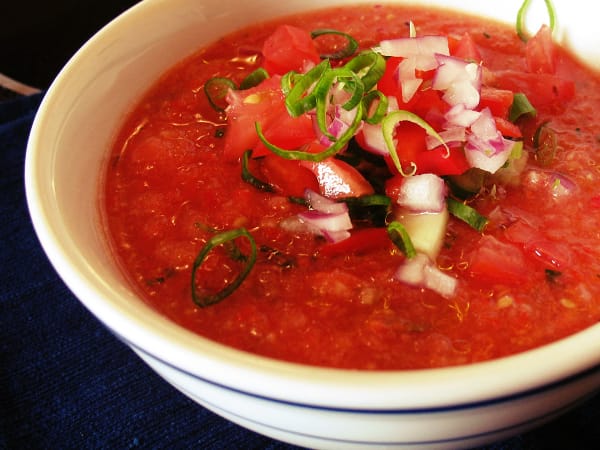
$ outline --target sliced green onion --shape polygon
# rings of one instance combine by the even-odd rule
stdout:
[[[520,39],[525,42],[528,40],[525,27],[525,17],[528,11],[531,1],[532,0],[524,0],[517,14],[516,25],[516,31]],[[549,27],[554,30],[556,19],[556,12],[553,4],[551,0],[544,0],[549,17]]]
[[[223,232],[214,236],[208,240],[197,256],[193,264],[191,282],[192,298],[195,304],[201,307],[206,307],[217,303],[230,295],[240,286],[252,269],[256,261],[257,253],[257,247],[253,237],[244,227]],[[196,284],[197,274],[199,268],[214,248],[231,243],[235,240],[242,237],[248,240],[251,248],[249,257],[240,253],[242,259],[246,263],[237,276],[229,283],[216,293],[212,294],[201,295],[198,291]],[[240,260],[238,257],[232,259]]]
[[[336,60],[345,58],[351,56],[355,53],[359,46],[357,41],[350,35],[346,33],[337,30],[331,29],[318,29],[311,32],[311,36],[313,40],[321,36],[326,35],[336,35],[341,36],[345,38],[347,42],[346,46],[340,50],[336,52],[325,54],[320,55],[321,59],[331,59]]]
[[[399,158],[397,151],[393,141],[395,129],[400,122],[407,121],[416,124],[425,130],[427,134],[437,139],[446,149],[449,155],[449,148],[441,136],[423,119],[417,115],[407,110],[399,110],[390,113],[382,120],[382,129],[385,142],[393,162],[399,173],[405,176],[410,176],[416,173],[417,168],[415,163],[411,161],[411,172],[405,173]]]
[[[522,93],[515,93],[513,99],[509,112],[509,120],[514,123],[518,120],[517,119],[524,115],[528,115],[535,116],[537,113],[537,111],[532,105],[529,101],[526,95]]]
[[[316,83],[322,76],[324,72],[331,68],[329,60],[325,60],[314,67],[302,76],[297,78],[295,84],[290,88],[289,83],[292,79],[284,77],[286,81],[286,86],[284,86],[284,81],[282,78],[282,87],[284,91],[288,91],[285,101],[286,108],[292,117],[297,117],[315,108],[317,100],[315,95],[312,91]]]
[[[318,153],[314,153],[298,150],[283,149],[270,143],[263,134],[261,125],[258,121],[255,124],[257,134],[262,143],[272,152],[285,159],[298,160],[303,160],[315,162],[320,162],[327,158],[332,156],[341,151],[354,135],[358,129],[362,121],[363,110],[362,109],[362,103],[357,104],[357,113],[353,122],[342,136],[339,137],[332,145],[322,152]]]
[[[260,67],[259,68],[250,73],[246,78],[244,78],[240,84],[239,89],[243,90],[248,89],[254,87],[258,85],[265,80],[269,78],[268,72],[264,68]]]
[[[447,200],[448,211],[457,218],[463,221],[479,232],[481,232],[489,222],[488,218],[482,215],[473,208],[466,204],[449,197]]]
[[[399,222],[393,221],[388,225],[387,230],[388,235],[396,247],[401,250],[407,259],[413,259],[416,255],[416,251],[408,233],[405,227]]]
[[[379,53],[372,51],[364,51],[348,62],[344,67],[356,73],[361,79],[364,86],[365,92],[370,91],[378,82],[385,72],[386,64],[385,58]]]
[[[350,70],[342,68],[332,69],[325,72],[319,80],[316,85],[313,92],[316,98],[316,113],[317,123],[321,132],[333,142],[337,139],[328,131],[327,120],[328,118],[329,94],[333,85],[339,82],[344,83],[344,90],[351,90],[351,98],[341,106],[348,111],[349,111],[361,104],[364,92],[363,84],[356,74]],[[362,120],[362,111],[359,119]]]
[[[274,188],[269,184],[259,179],[252,174],[249,169],[248,164],[252,154],[252,150],[246,150],[243,154],[241,160],[241,165],[242,171],[241,176],[244,181],[258,189],[267,192],[274,192]]]
[[[368,123],[374,125],[380,123],[386,115],[389,104],[388,97],[378,90],[372,90],[366,94],[363,98],[363,102],[364,106],[365,116],[364,120]],[[371,116],[368,115],[369,109],[370,111],[372,104],[377,100],[377,105]]]
[[[533,144],[535,151],[535,158],[541,166],[546,166],[550,164],[555,157],[558,143],[556,132],[549,126],[549,122],[547,121],[539,126],[533,136]]]
[[[226,96],[230,89],[235,90],[238,88],[233,81],[228,78],[222,77],[213,77],[206,81],[204,87],[204,91],[211,106],[216,110],[222,113],[228,105],[225,100]]]
[[[359,207],[382,206],[388,206],[391,204],[391,200],[388,196],[381,194],[372,194],[356,197],[345,197],[338,200],[338,202],[342,202],[346,203],[350,207]]]

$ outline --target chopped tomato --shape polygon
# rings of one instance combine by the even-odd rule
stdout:
[[[304,72],[307,64],[318,64],[321,59],[309,32],[300,28],[288,25],[281,25],[275,30],[273,34],[266,39],[262,51],[264,60],[262,65],[269,74],[278,74],[282,75],[290,71]]]
[[[531,73],[514,70],[505,70],[501,71],[496,71],[491,77],[492,85],[497,88],[510,90],[514,92],[521,92],[526,95],[531,103],[537,107],[553,105],[560,106],[574,97],[575,91],[575,86],[573,80],[567,80],[551,74],[543,73]]]
[[[367,181],[359,171],[349,164],[336,158],[329,158],[323,161],[319,162],[302,161],[302,165],[312,171],[316,176],[319,183],[321,194],[329,198],[335,199],[349,197],[355,197],[373,194],[374,190],[370,183]]]
[[[489,108],[493,116],[499,117],[504,119],[508,118],[509,113],[514,97],[513,91],[485,86],[482,86],[480,94],[480,98],[479,109]]]
[[[419,153],[427,150],[426,143],[426,131],[418,125],[411,122],[406,121],[398,124],[395,130],[395,136],[397,141],[396,150],[400,161],[403,165],[415,162]]]
[[[342,256],[352,254],[360,254],[388,247],[392,244],[388,236],[387,228],[363,228],[365,229],[352,230],[349,238],[333,243],[327,243],[320,249],[320,254],[324,256]]]
[[[301,165],[299,160],[288,160],[274,154],[270,154],[260,159],[260,169],[266,181],[276,189],[280,193],[284,195],[298,197],[303,197],[306,189],[308,188],[314,191],[319,191],[319,184],[315,175],[309,170]]]
[[[441,176],[450,175],[460,175],[470,168],[469,164],[462,149],[455,147],[450,147],[448,151],[444,146],[439,146],[433,149],[424,151],[419,153],[415,161],[417,168],[416,174],[431,173]]]
[[[255,126],[256,122],[260,123],[264,134],[268,141],[277,146],[290,149],[299,147],[313,140],[315,136],[311,119],[306,114],[296,118],[291,117],[286,109],[284,96],[280,86],[281,76],[275,76],[265,80],[257,86],[246,90],[230,91],[227,97],[229,105],[227,109],[228,128],[225,135],[224,148],[224,155],[227,160],[234,161],[238,160],[246,149],[254,149],[253,157],[257,157],[269,153],[258,137]]]
[[[546,267],[561,270],[569,266],[570,260],[570,253],[568,247],[561,243],[550,240],[546,237],[536,228],[521,220],[518,220],[509,226],[505,231],[505,235],[509,241],[522,245],[525,255],[533,260],[541,263]]]
[[[525,51],[526,55],[525,57],[528,70],[533,73],[539,73],[554,74],[556,66],[556,51],[554,43],[552,39],[552,31],[550,27],[544,24],[533,37],[527,41]]]
[[[449,49],[451,55],[457,57],[470,61],[476,62],[478,63],[482,61],[482,58],[479,50],[476,44],[471,35],[467,32],[458,40],[449,38]]]
[[[522,133],[519,127],[513,123],[506,119],[501,117],[494,117],[496,128],[504,137],[511,138],[522,138]]]
[[[592,197],[592,199],[590,201],[591,206],[594,208],[600,209],[600,195],[599,195]]]
[[[470,256],[469,269],[471,276],[485,283],[499,283],[513,285],[521,283],[527,279],[529,269],[527,261],[519,248],[511,244],[503,242],[489,235],[484,235],[480,239],[477,247]]]

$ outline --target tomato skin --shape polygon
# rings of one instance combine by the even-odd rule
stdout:
[[[528,71],[534,73],[539,73],[554,74],[556,69],[556,49],[552,37],[552,31],[549,26],[544,24],[540,28],[536,34],[527,41],[525,51],[525,58]]]
[[[319,254],[326,257],[337,256],[343,256],[351,254],[361,254],[380,249],[391,247],[392,241],[388,238],[387,228],[368,228],[353,230],[349,238],[333,243],[327,243],[320,249]]]
[[[319,64],[320,60],[319,54],[309,32],[300,28],[288,25],[281,25],[268,37],[264,43],[262,51],[264,60],[262,65],[270,75],[277,74],[282,75],[290,71],[304,72],[304,69],[307,63]]]
[[[503,242],[494,237],[487,235],[483,235],[480,239],[476,248],[470,256],[469,267],[469,271],[471,276],[480,281],[486,283],[498,283],[510,285],[517,285],[527,280],[529,268],[522,251],[517,247],[511,244]]]
[[[301,165],[299,160],[288,160],[274,154],[269,154],[259,160],[260,170],[263,175],[265,180],[277,190],[282,195],[298,197],[303,197],[307,188],[315,191],[319,191],[319,184],[315,175],[309,170]]]
[[[356,197],[373,194],[374,190],[370,183],[367,181],[359,171],[349,164],[336,158],[329,158],[320,162],[302,161],[302,165],[314,173],[319,183],[321,194],[329,198],[335,199],[351,197]]]
[[[523,135],[519,127],[513,123],[501,117],[494,117],[496,128],[502,135],[503,137],[514,138],[522,138]]]

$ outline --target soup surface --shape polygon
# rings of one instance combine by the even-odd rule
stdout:
[[[470,363],[525,351],[573,333],[600,321],[600,78],[553,44],[543,29],[525,44],[510,27],[452,13],[395,6],[362,6],[312,12],[242,29],[197,52],[164,75],[130,113],[115,143],[105,178],[105,215],[117,260],[150,305],[182,326],[229,346],[274,358],[320,366],[380,370],[436,367]],[[414,66],[415,54],[385,55],[385,71],[374,87],[384,94],[361,104],[369,117],[386,97],[390,144],[384,142],[381,123],[360,121],[351,141],[341,146],[337,155],[318,162],[277,157],[258,137],[255,122],[260,122],[265,140],[280,147],[316,154],[343,139],[328,139],[309,105],[293,120],[284,107],[281,77],[293,69],[298,75],[286,78],[292,87],[300,83],[300,76],[322,63],[317,55],[345,48],[349,41],[335,33],[310,39],[310,31],[334,28],[355,38],[361,51],[383,46],[382,41],[412,36],[426,47],[426,36],[444,37],[448,50],[433,50],[433,68]],[[325,127],[332,135],[338,118],[344,131],[355,123],[350,111],[342,110],[355,85],[340,72],[325,95]],[[476,137],[486,139],[486,131],[478,132],[472,118],[491,119],[495,152],[509,154],[492,169],[478,166],[468,154]],[[271,77],[248,89],[237,89],[250,73],[263,66]],[[423,184],[410,191],[407,179],[423,181],[442,190],[417,205]],[[449,126],[451,112],[475,113],[467,124]],[[344,205],[349,212],[332,214],[315,206],[323,198],[326,205]],[[317,220],[349,219],[350,224],[322,228]],[[463,96],[475,95],[474,105],[451,99],[458,89]],[[341,67],[357,55],[328,60],[331,67]],[[449,70],[455,62],[458,70],[444,82],[440,66]],[[263,182],[262,187],[241,177],[243,159],[251,180]],[[226,240],[228,230],[245,230],[238,239]],[[252,248],[248,235],[255,241],[256,261],[250,268]],[[246,266],[251,270],[238,286],[233,285]],[[369,142],[369,126],[381,136]],[[492,154],[483,152],[484,165],[492,161]],[[310,98],[310,85],[299,98]]]

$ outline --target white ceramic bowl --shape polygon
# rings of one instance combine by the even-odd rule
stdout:
[[[600,324],[559,342],[520,355],[484,363],[444,369],[374,373],[320,369],[276,361],[236,351],[192,334],[154,312],[135,295],[111,257],[98,214],[98,182],[116,131],[128,111],[157,77],[180,59],[219,36],[254,21],[304,9],[344,3],[349,0],[258,0],[145,0],[106,26],[72,58],[48,91],[36,117],[27,150],[26,169],[27,197],[36,232],[51,262],[64,281],[87,308],[169,382],[202,405],[235,422],[263,434],[303,446],[321,448],[455,448],[482,445],[534,427],[558,415],[600,389]],[[560,38],[600,67],[593,17],[575,2],[554,0],[558,11]],[[452,1],[421,1],[424,5],[441,4],[513,22],[521,0],[460,0]],[[542,4],[538,17],[546,17],[542,1],[533,4]]]

